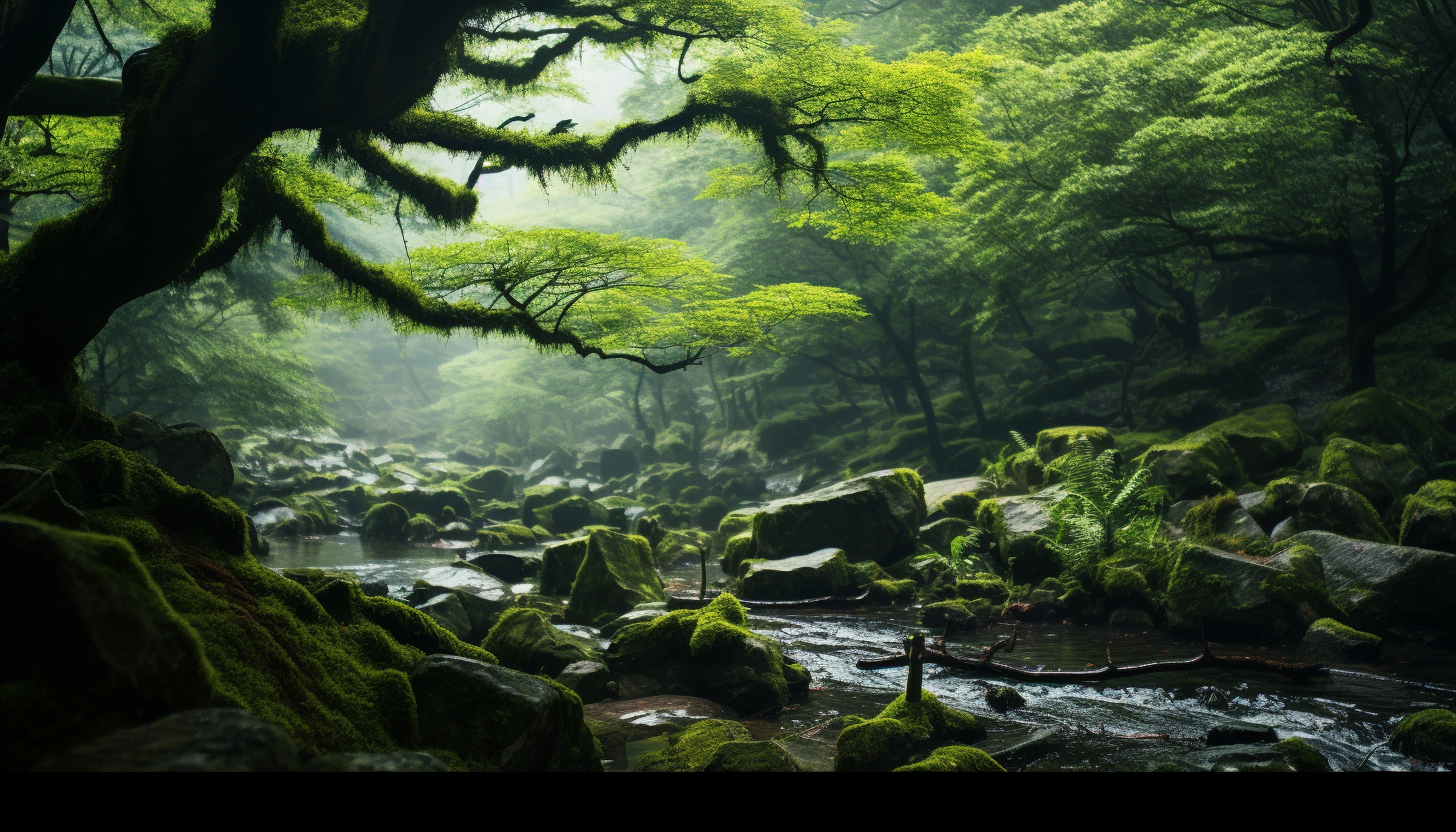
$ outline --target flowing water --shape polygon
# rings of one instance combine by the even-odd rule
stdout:
[[[1169,766],[1210,765],[1202,737],[1216,722],[1232,719],[1272,726],[1280,737],[1301,736],[1324,754],[1335,770],[1413,768],[1416,764],[1382,746],[1399,719],[1421,708],[1456,706],[1456,676],[1448,656],[1411,643],[1389,643],[1379,665],[1336,665],[1328,675],[1300,684],[1275,675],[1217,670],[1150,675],[1100,684],[1037,684],[980,678],[928,664],[923,685],[945,703],[974,713],[987,724],[991,735],[981,746],[993,751],[1020,745],[1011,765],[1032,770],[1143,770]],[[750,615],[750,627],[782,642],[788,654],[811,670],[813,691],[777,717],[746,720],[756,735],[798,741],[817,734],[817,726],[844,714],[874,715],[904,689],[906,669],[860,670],[854,664],[861,658],[896,652],[905,635],[917,631],[915,608],[869,607],[855,610],[798,611]],[[1196,639],[1179,638],[1162,631],[1126,632],[1115,627],[1048,623],[1016,625],[1018,641],[1014,654],[999,657],[1031,668],[1068,669],[1105,665],[1109,651],[1118,664],[1193,657],[1202,649]],[[266,562],[272,568],[312,567],[355,571],[361,580],[387,583],[397,598],[424,573],[449,564],[463,548],[363,541],[347,532],[337,536],[275,541]],[[950,651],[971,655],[1011,632],[1010,623],[945,642]],[[986,690],[1004,685],[1017,689],[1027,704],[1003,715],[986,703]],[[680,565],[666,573],[670,591],[697,588],[698,566]],[[1288,645],[1222,644],[1227,653],[1280,657],[1288,654]],[[713,565],[709,580],[725,576]]]

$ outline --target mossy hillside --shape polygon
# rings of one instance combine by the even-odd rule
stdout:
[[[180,486],[141,457],[105,442],[89,442],[74,448],[35,455],[16,461],[54,469],[66,499],[84,510],[93,528],[126,539],[170,605],[198,633],[217,678],[212,705],[244,708],[288,731],[305,756],[331,751],[382,751],[408,747],[416,742],[412,696],[406,674],[429,650],[494,661],[485,651],[460,643],[421,613],[386,598],[365,598],[355,585],[335,581],[332,614],[307,588],[262,566],[247,552],[245,518],[235,505]]]
[[[1389,741],[1389,747],[1397,752],[1432,762],[1448,765],[1456,764],[1456,713],[1443,709],[1427,709],[1408,716],[1397,725]]]
[[[637,604],[666,600],[661,577],[657,572],[648,541],[641,536],[621,534],[607,529],[594,529],[588,534],[586,552],[571,587],[566,617],[570,622],[598,625],[634,608]]]
[[[970,744],[985,739],[986,730],[973,715],[942,705],[932,693],[923,690],[920,702],[907,702],[903,694],[890,703],[876,718],[846,727],[840,734],[836,748],[835,771],[889,771],[909,763],[941,746]]]
[[[705,719],[668,737],[666,748],[644,754],[640,759],[638,767],[641,771],[677,772],[704,771],[722,746],[729,743],[742,743],[751,741],[752,737],[747,728],[736,722],[717,719]]]
[[[482,642],[481,647],[495,656],[503,666],[529,673],[556,676],[569,665],[579,661],[602,661],[602,654],[590,640],[562,631],[550,623],[547,614],[531,608],[515,608],[504,613]]]
[[[974,747],[962,745],[954,745],[937,748],[919,762],[894,768],[894,772],[1004,772],[1007,771],[987,753]]]

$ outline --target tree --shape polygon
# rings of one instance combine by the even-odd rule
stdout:
[[[764,160],[756,169],[735,171],[736,181],[800,188],[820,198],[817,210],[855,211],[914,194],[902,186],[892,194],[853,176],[868,163],[893,181],[898,163],[892,153],[870,161],[834,159],[834,153],[901,145],[913,151],[976,135],[964,103],[977,80],[973,65],[947,56],[925,55],[886,65],[842,44],[842,25],[811,25],[793,5],[775,0],[638,0],[607,5],[569,2],[324,2],[320,0],[219,0],[203,15],[204,4],[123,4],[123,11],[150,18],[160,43],[129,58],[121,82],[89,79],[87,96],[38,72],[70,16],[72,3],[14,0],[0,51],[0,99],[11,102],[8,113],[98,116],[97,100],[111,101],[122,122],[97,199],[39,227],[0,267],[0,349],[6,398],[41,396],[59,407],[74,398],[71,363],[123,304],[178,282],[189,282],[230,262],[250,242],[276,228],[357,298],[398,323],[423,329],[518,336],[583,355],[623,358],[663,372],[697,363],[710,347],[703,345],[666,364],[539,320],[527,310],[431,295],[399,267],[365,262],[336,241],[316,203],[351,197],[336,173],[362,172],[445,226],[461,226],[473,219],[477,198],[462,184],[419,173],[382,145],[425,145],[486,160],[492,169],[516,168],[578,184],[609,184],[614,163],[645,142],[719,129],[752,141]],[[427,104],[435,90],[461,77],[508,93],[527,88],[585,45],[617,51],[672,49],[688,93],[682,108],[659,119],[627,123],[603,135],[485,125]]]

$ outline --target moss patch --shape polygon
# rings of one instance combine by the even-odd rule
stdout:
[[[665,748],[645,754],[640,758],[639,767],[641,771],[677,772],[705,770],[721,747],[729,743],[745,743],[753,739],[748,729],[739,723],[727,720],[707,719],[699,722],[669,737]]]
[[[985,752],[970,746],[956,745],[935,749],[921,761],[895,768],[894,772],[1005,772],[1004,768]]]
[[[495,655],[502,665],[529,673],[556,676],[569,665],[579,661],[602,661],[602,654],[590,640],[565,632],[551,624],[546,613],[531,608],[515,608],[505,612],[482,641],[481,647]]]
[[[835,771],[890,771],[913,762],[913,758],[942,746],[971,744],[985,738],[986,730],[973,715],[942,705],[932,693],[924,691],[920,702],[907,703],[903,694],[892,702],[874,719],[851,725],[841,732],[836,749]]]
[[[1399,723],[1390,738],[1389,745],[1395,751],[1432,762],[1449,765],[1456,764],[1456,713],[1443,709],[1428,709],[1408,716]]]

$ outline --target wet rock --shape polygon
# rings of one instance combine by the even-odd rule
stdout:
[[[1419,449],[1437,459],[1446,459],[1456,452],[1456,438],[1441,427],[1428,411],[1405,398],[1381,388],[1373,387],[1358,392],[1331,405],[1321,417],[1320,428],[1327,441],[1337,436],[1368,444],[1376,443],[1391,445],[1400,444],[1410,448]]]
[[[233,466],[224,444],[216,435],[197,424],[189,422],[166,426],[143,414],[133,413],[116,420],[122,447],[140,454],[181,485],[197,488],[215,497],[225,496],[233,483]]]
[[[839,549],[823,549],[806,555],[750,563],[740,583],[740,593],[747,598],[766,600],[786,600],[851,595],[858,586],[844,552]]]
[[[594,625],[606,622],[644,602],[666,601],[662,580],[658,574],[646,538],[630,536],[603,529],[593,529],[587,539],[586,551],[572,583],[566,616],[569,622]]]
[[[410,604],[428,614],[439,604],[439,613],[455,608],[453,602],[441,600],[441,596],[454,596],[470,623],[466,636],[455,635],[470,644],[478,644],[490,630],[502,614],[510,608],[510,596],[504,585],[498,580],[457,560],[456,565],[431,569],[418,578],[410,594]],[[436,619],[448,629],[459,624],[446,625],[445,620]],[[430,602],[434,602],[429,609],[425,608]]]
[[[172,610],[128,543],[120,538],[70,531],[18,517],[0,517],[0,552],[5,552],[12,577],[29,591],[17,593],[0,607],[0,624],[8,634],[3,671],[7,680],[6,706],[0,709],[0,766],[26,768],[40,757],[97,733],[207,704],[212,699],[212,673],[195,632]]]
[[[513,499],[515,491],[513,474],[503,468],[493,467],[483,469],[462,480],[461,488],[478,502],[486,502],[494,500],[508,502]]]
[[[452,750],[465,760],[494,770],[530,772],[601,771],[601,763],[594,750],[592,735],[584,721],[580,704],[547,682],[514,670],[454,656],[437,655],[425,657],[409,675],[416,701],[421,741],[427,746]]]
[[[1239,555],[1204,546],[1190,545],[1185,547],[1169,581],[1166,610],[1170,626],[1185,628],[1207,627],[1214,632],[1228,632],[1250,636],[1287,635],[1303,631],[1306,621],[1297,606],[1276,590],[1281,577],[1295,572],[1289,550],[1268,558]]]
[[[602,481],[606,481],[637,474],[641,467],[636,455],[632,450],[625,448],[604,449],[601,453],[598,470],[598,474]]]
[[[1056,728],[1028,729],[1023,733],[1000,733],[992,739],[978,743],[977,747],[989,754],[996,763],[1007,769],[1024,767],[1056,751],[1064,745],[1064,739]]]
[[[299,762],[293,743],[286,733],[240,709],[196,709],[179,712],[143,726],[116,731],[53,756],[36,766],[37,770],[52,771],[135,772],[284,772],[298,770]]]
[[[433,517],[440,517],[448,506],[456,516],[469,516],[471,511],[470,504],[464,493],[459,489],[448,487],[435,487],[407,485],[390,489],[379,495],[378,499],[403,506],[411,515],[424,514]]]
[[[1239,469],[1248,476],[1257,476],[1298,463],[1303,449],[1310,442],[1297,423],[1295,410],[1287,405],[1272,405],[1253,409],[1214,423],[1190,435],[1187,439],[1219,436],[1228,444],[1239,463]],[[1222,479],[1226,486],[1236,485],[1243,480]]]
[[[585,717],[593,733],[601,743],[605,757],[619,760],[624,758],[626,744],[675,732],[682,728],[708,719],[721,720],[734,720],[738,715],[731,709],[706,699],[681,695],[657,695],[628,699],[621,699],[590,704],[585,707]]]
[[[600,633],[603,638],[610,638],[624,627],[636,623],[648,622],[667,614],[667,609],[634,609],[603,625],[600,629]]]
[[[971,537],[975,542],[979,537],[979,531],[970,520],[953,517],[946,517],[921,527],[919,531],[919,543],[929,547],[941,554],[949,554],[952,541],[960,537]]]
[[[1427,709],[1404,718],[1396,727],[1389,741],[1389,747],[1397,752],[1429,762],[1456,766],[1456,713],[1443,709]]]
[[[1218,490],[1212,481],[1235,484],[1244,482],[1245,476],[1241,462],[1226,438],[1222,434],[1202,432],[1186,436],[1175,442],[1151,446],[1137,461],[1140,466],[1149,469],[1151,484],[1167,487],[1170,498],[1176,501],[1195,497],[1210,496]]]
[[[521,516],[526,525],[533,526],[538,523],[533,518],[534,508],[555,504],[570,497],[574,494],[569,487],[563,484],[543,485],[532,485],[522,490],[521,509]]]
[[[476,548],[487,550],[504,550],[535,547],[538,538],[530,528],[517,524],[496,524],[481,529],[477,532],[475,543]]]
[[[948,601],[925,604],[921,614],[921,622],[924,626],[942,628],[947,634],[964,633],[973,633],[977,631],[977,619],[976,610],[966,601],[959,598]],[[985,608],[989,609],[990,603],[984,602]]]
[[[752,524],[754,557],[775,559],[831,547],[843,549],[851,561],[872,560],[888,564],[913,553],[917,534],[926,517],[923,486],[917,474],[905,468],[876,472],[803,494],[770,502],[761,507]]]
[[[518,608],[504,612],[481,643],[483,648],[497,657],[502,665],[529,673],[556,676],[575,663],[601,662],[602,652],[591,640],[568,633],[551,624],[547,616],[538,610]]]
[[[468,642],[475,629],[460,593],[452,592],[442,592],[414,607],[424,613],[446,630],[462,640]]]
[[[1449,480],[1435,480],[1421,487],[1404,505],[1401,518],[1400,541],[1402,545],[1456,553],[1456,483]]]
[[[1229,695],[1221,689],[1213,686],[1204,686],[1197,689],[1195,697],[1204,707],[1214,710],[1226,710],[1230,707]]]
[[[582,536],[545,546],[543,552],[539,591],[545,595],[568,595],[582,562],[585,558],[589,542],[589,536]]]
[[[531,552],[488,552],[468,558],[468,562],[480,568],[487,573],[508,583],[519,583],[537,578],[542,570],[543,555]]]
[[[667,694],[699,696],[720,702],[742,713],[752,714],[781,707],[789,701],[791,683],[802,685],[807,682],[807,671],[785,660],[780,644],[746,630],[747,613],[733,596],[725,593],[700,610],[678,610],[647,623],[630,625],[617,632],[608,651],[608,662],[627,697]]]
[[[305,771],[314,772],[448,772],[446,764],[433,755],[420,752],[398,752],[394,753],[342,753],[326,755],[316,758],[305,766]]]
[[[798,761],[776,742],[766,741],[731,741],[719,746],[702,770],[708,772],[764,772],[783,773],[798,772],[803,770]]]
[[[1390,542],[1390,538],[1373,506],[1363,496],[1349,488],[1331,483],[1302,483],[1287,479],[1272,482],[1265,488],[1263,501],[1249,511],[1267,525],[1276,520],[1270,538],[1277,542],[1302,532],[1323,531],[1380,542]]]
[[[1456,597],[1456,554],[1412,547],[1395,546],[1348,538],[1325,532],[1305,532],[1292,539],[1295,544],[1309,546],[1321,555],[1327,587],[1334,602],[1347,613],[1352,624],[1366,630],[1382,631],[1392,626],[1405,623],[1447,627],[1456,626],[1456,608],[1449,599]]]
[[[1266,725],[1234,720],[1225,720],[1214,725],[1206,732],[1205,741],[1207,746],[1240,745],[1259,743],[1275,743],[1278,738],[1274,729]]]
[[[609,668],[604,663],[597,661],[578,661],[567,666],[556,677],[556,681],[577,693],[584,704],[592,704],[607,698],[614,687]]]
[[[593,525],[606,525],[609,520],[607,508],[580,496],[573,496],[556,503],[528,510],[525,521],[533,525],[540,524],[554,534],[562,534]]]
[[[924,493],[927,510],[927,522],[932,523],[947,518],[956,518],[968,521],[973,520],[980,500],[994,494],[994,484],[980,476],[933,481],[924,484]]]
[[[1383,642],[1380,637],[1353,629],[1333,619],[1325,618],[1312,623],[1299,644],[1300,652],[1324,660],[1372,662],[1378,659]]]
[[[1330,770],[1327,762],[1321,754],[1302,738],[1292,737],[1276,743],[1236,744],[1210,747],[1194,756],[1191,761],[1196,769],[1219,771],[1286,772],[1297,771],[1315,772]]]
[[[1026,702],[1023,696],[1013,688],[1003,686],[989,689],[985,692],[985,699],[988,705],[1000,713],[1005,713],[1012,709],[1022,707]]]
[[[442,539],[468,541],[474,539],[476,534],[470,523],[458,520],[450,522],[438,529],[438,536]]]

